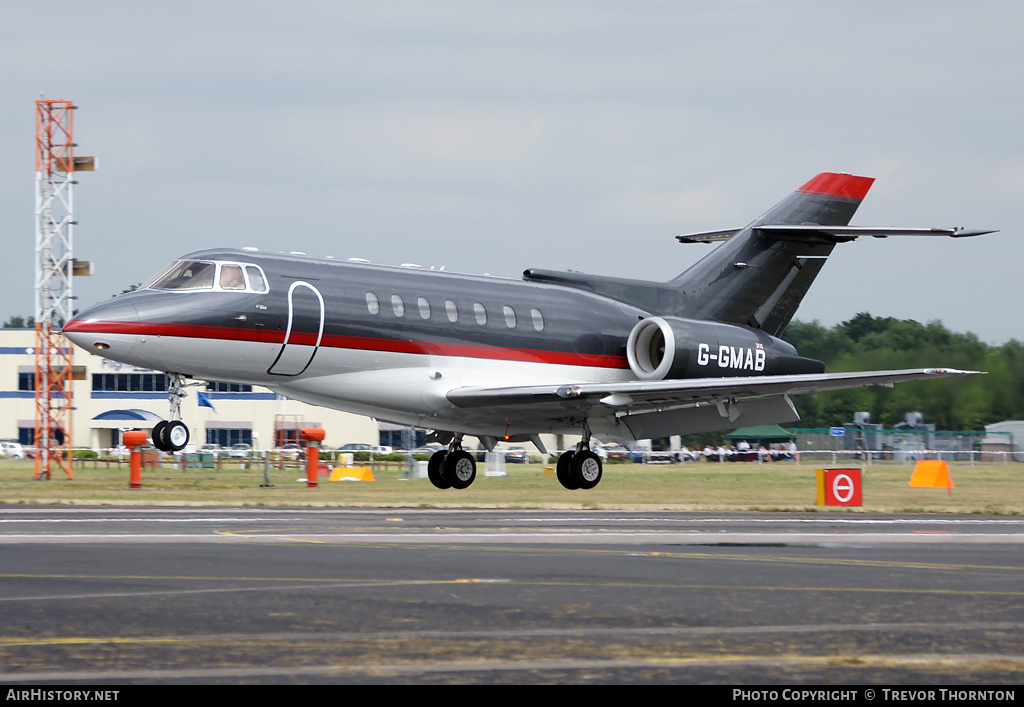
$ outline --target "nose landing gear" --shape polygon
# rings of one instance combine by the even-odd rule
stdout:
[[[181,400],[188,396],[185,390],[188,384],[184,375],[173,373],[168,374],[171,379],[168,398],[170,406],[169,420],[159,422],[154,426],[152,434],[153,444],[158,450],[166,452],[174,452],[181,451],[189,443],[190,435],[187,425],[181,421],[180,408]],[[199,382],[191,385],[200,385]]]

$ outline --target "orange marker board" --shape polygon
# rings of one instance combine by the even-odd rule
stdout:
[[[955,487],[947,463],[941,460],[920,460],[916,464],[909,483],[911,487],[946,488],[951,491]]]

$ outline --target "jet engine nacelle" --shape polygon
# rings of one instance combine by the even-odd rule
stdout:
[[[627,341],[627,358],[634,375],[643,380],[737,376],[756,376],[824,372],[824,364],[820,361],[799,357],[794,347],[780,339],[756,330],[727,324],[670,317],[651,317],[641,321],[632,329]]]

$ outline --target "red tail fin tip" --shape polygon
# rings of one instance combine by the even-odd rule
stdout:
[[[799,192],[825,195],[860,200],[864,199],[875,178],[825,172],[818,175],[797,190]]]

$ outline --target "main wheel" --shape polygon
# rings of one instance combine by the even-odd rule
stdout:
[[[600,481],[602,476],[602,464],[599,456],[590,450],[584,450],[575,454],[570,465],[570,476],[580,489],[593,489]]]
[[[465,489],[473,483],[476,475],[476,462],[471,454],[462,450],[458,450],[448,454],[444,462],[444,475],[454,489]]]
[[[431,483],[438,489],[449,489],[452,485],[443,472],[445,456],[447,452],[443,450],[434,453],[429,457],[428,464],[428,477]]]
[[[162,436],[165,440],[168,451],[176,452],[183,450],[188,443],[190,436],[187,426],[181,420],[169,421],[163,432]]]
[[[570,450],[565,452],[558,458],[556,468],[556,476],[563,487],[570,490],[578,490],[579,484],[573,480],[570,468],[574,455],[574,451]]]

